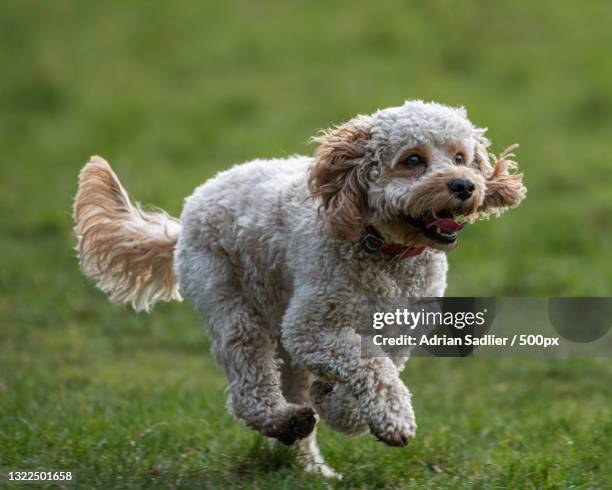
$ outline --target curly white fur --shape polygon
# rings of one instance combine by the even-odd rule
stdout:
[[[471,125],[464,110],[417,101],[357,118],[316,138],[320,145],[314,158],[298,156],[280,160],[257,160],[231,168],[202,185],[186,201],[178,229],[170,219],[154,219],[132,207],[110,168],[94,160],[97,170],[107,176],[98,181],[89,180],[89,165],[84,169],[76,207],[77,231],[84,272],[99,279],[101,287],[120,301],[131,301],[145,309],[158,299],[168,299],[178,294],[172,281],[158,279],[157,268],[133,268],[134,254],[123,260],[113,257],[137,245],[146,262],[174,247],[174,270],[181,291],[207,319],[214,355],[224,368],[230,383],[230,407],[235,415],[263,434],[290,443],[299,440],[300,458],[307,469],[335,475],[324,463],[314,440],[314,408],[331,427],[353,435],[369,431],[390,445],[404,445],[415,433],[416,425],[409,392],[398,376],[406,359],[362,358],[359,337],[354,328],[364,313],[369,298],[384,300],[421,296],[442,296],[446,286],[447,261],[445,252],[453,246],[432,242],[402,221],[402,214],[434,212],[451,207],[473,217],[517,205],[525,194],[519,174],[508,174],[509,165],[490,160],[484,131]],[[375,224],[386,238],[409,246],[419,244],[428,247],[421,255],[402,261],[364,251],[357,238],[359,229],[366,222]],[[459,177],[472,179],[476,187],[471,199],[461,203],[448,194],[447,179]],[[427,151],[428,167],[416,172],[399,164],[407,150]],[[96,193],[116,205],[97,205],[93,195],[98,185],[114,192]],[[451,156],[459,147],[465,156],[465,166],[455,165]],[[105,239],[112,245],[102,248]]]

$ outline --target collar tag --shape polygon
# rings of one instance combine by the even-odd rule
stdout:
[[[369,233],[367,229],[363,232],[362,242],[363,246],[366,251],[372,253],[378,252],[382,248],[385,243],[383,239]]]

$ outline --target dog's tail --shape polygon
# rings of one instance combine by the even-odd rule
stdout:
[[[162,211],[144,211],[138,203],[132,204],[126,192],[108,163],[100,157],[94,155],[81,171],[79,179],[79,187],[74,204],[75,233],[78,239],[77,249],[80,259],[80,265],[84,274],[96,280],[99,288],[110,295],[111,301],[124,304],[130,303],[136,311],[149,311],[157,301],[181,300],[173,270],[173,255],[181,227],[178,221]]]

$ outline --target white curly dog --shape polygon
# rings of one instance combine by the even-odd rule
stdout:
[[[368,298],[388,300],[410,297],[439,297],[445,293],[447,266],[446,252],[455,247],[462,220],[471,221],[519,205],[526,191],[509,149],[498,157],[488,153],[485,131],[471,124],[464,109],[410,100],[402,105],[357,117],[314,138],[319,145],[313,157],[295,156],[284,159],[258,160],[236,166],[204,183],[187,199],[179,221],[160,211],[145,211],[131,201],[107,162],[94,156],[82,170],[74,208],[81,267],[115,302],[131,304],[136,310],[149,310],[156,301],[187,297],[206,319],[214,355],[224,369],[231,385],[229,405],[235,416],[263,434],[289,444],[298,441],[298,456],[306,469],[335,477],[336,473],[324,463],[315,439],[316,412],[331,428],[354,436],[368,431],[391,446],[404,446],[416,431],[410,393],[399,377],[406,359],[385,357],[364,358],[355,326],[363,316]]]

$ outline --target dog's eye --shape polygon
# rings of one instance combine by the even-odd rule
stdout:
[[[425,160],[418,154],[412,154],[407,157],[407,158],[403,160],[403,164],[407,165],[408,166],[414,166],[422,164],[426,163],[425,162]]]
[[[465,158],[463,153],[459,152],[454,156],[455,163],[460,164],[466,163],[465,162]]]

